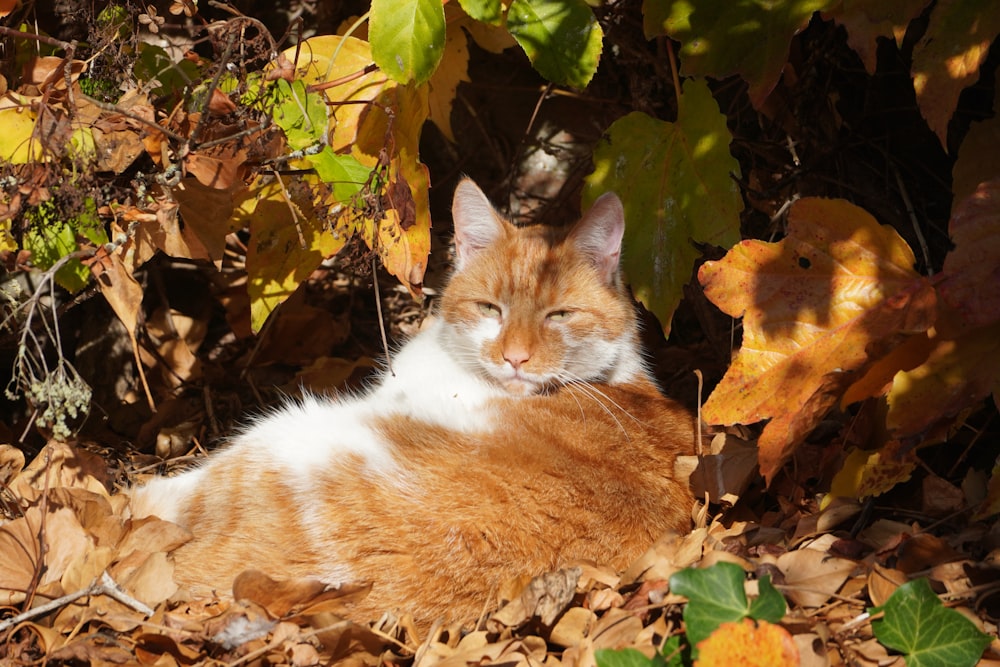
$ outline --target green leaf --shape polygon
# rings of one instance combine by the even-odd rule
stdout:
[[[690,242],[708,243],[727,248],[739,242],[739,215],[743,203],[731,174],[739,174],[739,164],[729,153],[731,135],[706,83],[690,79],[685,83],[677,123],[660,121],[640,112],[631,113],[615,122],[594,152],[595,171],[586,179],[584,203],[589,204],[604,192],[615,191],[623,201],[626,220],[623,255],[623,268],[637,298],[659,318],[665,333],[669,333],[672,316],[682,297],[683,286],[690,280],[694,264],[700,253]]]
[[[442,57],[445,45],[446,29],[442,0],[372,0],[369,24],[369,35],[373,58],[378,66],[392,79],[401,83],[424,83],[432,76]]]
[[[492,25],[500,25],[502,22],[502,6],[500,0],[459,0],[459,3],[463,10],[473,19]]]
[[[602,49],[603,33],[590,8],[581,0],[514,0],[508,11],[507,23],[509,31],[528,56],[534,68],[547,79],[555,83],[581,89],[587,86],[597,69]]]
[[[83,211],[67,221],[51,200],[25,212],[25,220],[28,226],[23,238],[24,249],[32,252],[32,264],[46,271],[67,255],[79,249],[78,236],[82,236],[95,245],[101,245],[108,242],[107,234],[97,214],[94,199],[86,199]],[[90,279],[90,270],[75,258],[67,261],[55,274],[55,281],[69,291],[75,293],[87,285]]]
[[[371,169],[365,166],[352,156],[335,154],[328,146],[324,146],[323,150],[318,154],[308,158],[321,180],[332,186],[334,199],[341,202],[346,202],[359,192],[369,176]]]
[[[689,598],[683,614],[688,639],[693,647],[705,639],[722,623],[739,621],[748,616],[750,608],[744,590],[744,582],[745,574],[742,568],[733,563],[721,562],[709,568],[687,568],[670,576],[670,591]]]
[[[133,72],[136,79],[144,83],[157,82],[151,88],[151,92],[158,96],[180,96],[186,88],[194,82],[200,79],[200,72],[198,66],[189,59],[181,59],[178,63],[174,61],[163,48],[142,42],[140,46],[139,56],[134,65]]]
[[[654,667],[664,664],[661,656],[657,656],[659,660],[646,657],[643,653],[633,648],[620,649],[622,650],[604,649],[599,649],[594,652],[594,657],[598,667]]]
[[[884,618],[872,620],[872,628],[877,639],[884,645],[904,654],[907,667],[971,667],[978,662],[984,650],[991,642],[990,636],[979,631],[972,622],[957,611],[944,607],[926,579],[922,578],[907,583],[897,589],[882,607],[870,609],[869,613],[884,612]]]
[[[780,592],[775,589],[771,582],[769,575],[764,575],[758,579],[758,597],[751,602],[748,615],[758,621],[762,620],[777,624],[784,616],[787,610],[787,604]]]
[[[300,150],[322,141],[326,133],[328,120],[327,109],[320,95],[307,93],[305,82],[297,80],[290,83],[283,79],[277,79],[274,91],[274,108],[272,114],[275,122],[285,133],[289,146],[294,150]]]
[[[735,2],[731,0],[646,0],[644,4],[644,28],[648,37],[665,34],[681,42],[680,57],[680,72],[682,76],[704,76],[720,78],[739,73],[748,83],[750,99],[755,108],[759,108],[779,79],[787,59],[791,38],[807,25],[814,12],[827,9],[837,4],[837,0],[758,0]]]

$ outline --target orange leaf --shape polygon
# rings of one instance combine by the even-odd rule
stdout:
[[[765,621],[755,622],[748,617],[737,623],[723,623],[706,639],[698,644],[699,657],[694,663],[695,667],[796,667],[799,663],[799,652],[790,634],[783,628]]]
[[[790,210],[787,237],[778,244],[747,240],[732,249],[721,261],[705,263],[698,275],[709,299],[733,317],[745,316],[743,345],[729,370],[705,404],[702,415],[712,424],[752,423],[771,418],[759,441],[761,473],[769,480],[866,365],[886,353],[902,334],[926,330],[934,320],[936,297],[927,280],[913,271],[914,253],[892,228],[880,225],[869,213],[843,200],[808,198],[797,201]]]

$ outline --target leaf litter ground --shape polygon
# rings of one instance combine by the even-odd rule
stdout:
[[[335,387],[358,380],[380,354],[372,293],[328,269],[321,270],[291,300],[285,315],[255,341],[232,331],[248,331],[250,315],[233,283],[171,262],[153,259],[149,274],[161,293],[146,303],[146,365],[156,386],[176,389],[155,415],[117,410],[105,416],[106,431],[68,447],[34,441],[27,467],[20,449],[0,449],[0,506],[8,520],[0,534],[0,584],[3,588],[0,651],[11,663],[48,661],[96,664],[315,664],[342,661],[354,664],[595,663],[595,650],[632,647],[647,656],[680,633],[689,601],[669,588],[670,577],[690,564],[734,563],[749,576],[750,600],[757,600],[765,576],[790,604],[780,624],[790,632],[803,664],[891,664],[885,645],[905,651],[911,638],[880,643],[866,614],[913,577],[924,577],[949,605],[963,610],[994,637],[1000,612],[1000,583],[994,563],[1000,538],[996,523],[971,520],[971,500],[982,497],[983,478],[957,474],[963,459],[983,456],[982,443],[998,437],[991,415],[974,415],[949,443],[900,460],[904,471],[894,475],[883,462],[860,462],[890,480],[869,481],[874,489],[896,488],[863,505],[838,499],[821,511],[816,491],[829,481],[831,464],[846,444],[864,442],[879,422],[871,407],[824,417],[768,491],[751,484],[758,430],[734,428],[706,442],[705,468],[693,478],[713,504],[695,517],[695,530],[688,536],[665,536],[623,574],[591,562],[538,578],[513,581],[484,604],[484,616],[474,624],[417,629],[407,617],[388,614],[363,627],[338,620],[336,612],[366,590],[360,581],[330,592],[309,582],[274,582],[255,572],[235,581],[236,598],[191,599],[171,583],[169,553],[185,540],[183,532],[163,521],[126,522],[118,489],[162,467],[149,451],[182,464],[223,437],[246,407],[270,403],[269,387]],[[498,131],[485,132],[461,107],[452,119],[459,150],[430,139],[420,149],[435,173],[468,172],[497,192],[540,193],[537,217],[563,216],[600,131],[572,128],[584,141],[553,185],[543,166],[519,155],[536,95],[519,93],[538,84],[507,61],[486,74],[481,58],[470,78],[504,85],[463,88],[479,111],[495,107]],[[839,195],[842,183],[882,221],[896,221],[898,212],[880,206],[885,197],[863,174],[882,171],[878,156],[840,146],[828,172],[813,167],[789,179],[784,130],[801,137],[797,127],[747,129],[741,99],[722,87],[714,93],[733,102],[729,121],[744,131],[733,148],[748,179],[744,190],[755,209],[744,214],[744,237],[770,238],[774,218],[790,194]],[[702,368],[713,386],[729,363],[730,321],[703,313],[700,293],[688,293],[689,302],[675,315],[671,348],[653,338],[658,371],[670,393],[696,403],[689,368]],[[394,291],[382,296],[397,333],[417,326],[425,311]],[[567,128],[580,118],[580,99],[560,108],[558,100],[544,105],[542,119]],[[131,352],[100,357],[101,375],[111,385],[119,374],[128,379]],[[829,124],[828,110],[807,108],[812,93],[805,78],[797,94],[806,120],[820,132]],[[928,219],[940,219],[941,193],[917,186]],[[121,332],[98,339],[112,350],[131,349]],[[349,248],[353,268],[369,266],[370,255]],[[669,96],[647,88],[644,103],[653,108]],[[614,83],[604,79],[593,92],[616,99]],[[915,141],[916,162],[939,159]],[[132,435],[134,446],[114,447],[123,432]],[[448,179],[439,180],[432,196],[446,196]],[[103,326],[112,316],[83,308]],[[517,161],[521,168],[510,183],[504,170]],[[996,641],[982,662],[1000,658]],[[223,258],[223,276],[240,268]],[[601,103],[587,108],[599,119]],[[226,249],[240,256],[238,241]]]

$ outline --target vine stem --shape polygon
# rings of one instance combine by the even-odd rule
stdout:
[[[673,81],[678,108],[678,114],[680,109],[682,97],[682,89],[680,81],[676,55],[674,52],[673,43],[669,38],[664,38]]]

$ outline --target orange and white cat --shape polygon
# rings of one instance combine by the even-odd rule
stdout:
[[[619,278],[618,263],[624,224],[621,202],[612,194],[603,195],[583,218],[568,230],[541,226],[517,227],[499,216],[473,181],[463,180],[454,194],[456,265],[433,322],[401,348],[388,371],[364,394],[332,398],[309,397],[258,419],[202,465],[172,478],[158,478],[133,492],[133,517],[156,515],[189,528],[194,538],[175,552],[176,580],[186,586],[228,592],[236,574],[251,567],[277,577],[313,577],[330,583],[373,582],[372,592],[347,613],[357,621],[373,620],[385,610],[409,611],[424,624],[442,616],[469,622],[493,604],[497,587],[514,576],[540,574],[582,559],[624,568],[667,530],[688,531],[692,498],[685,481],[674,478],[674,457],[693,451],[694,420],[686,410],[662,396],[652,382],[640,352],[633,304]]]

